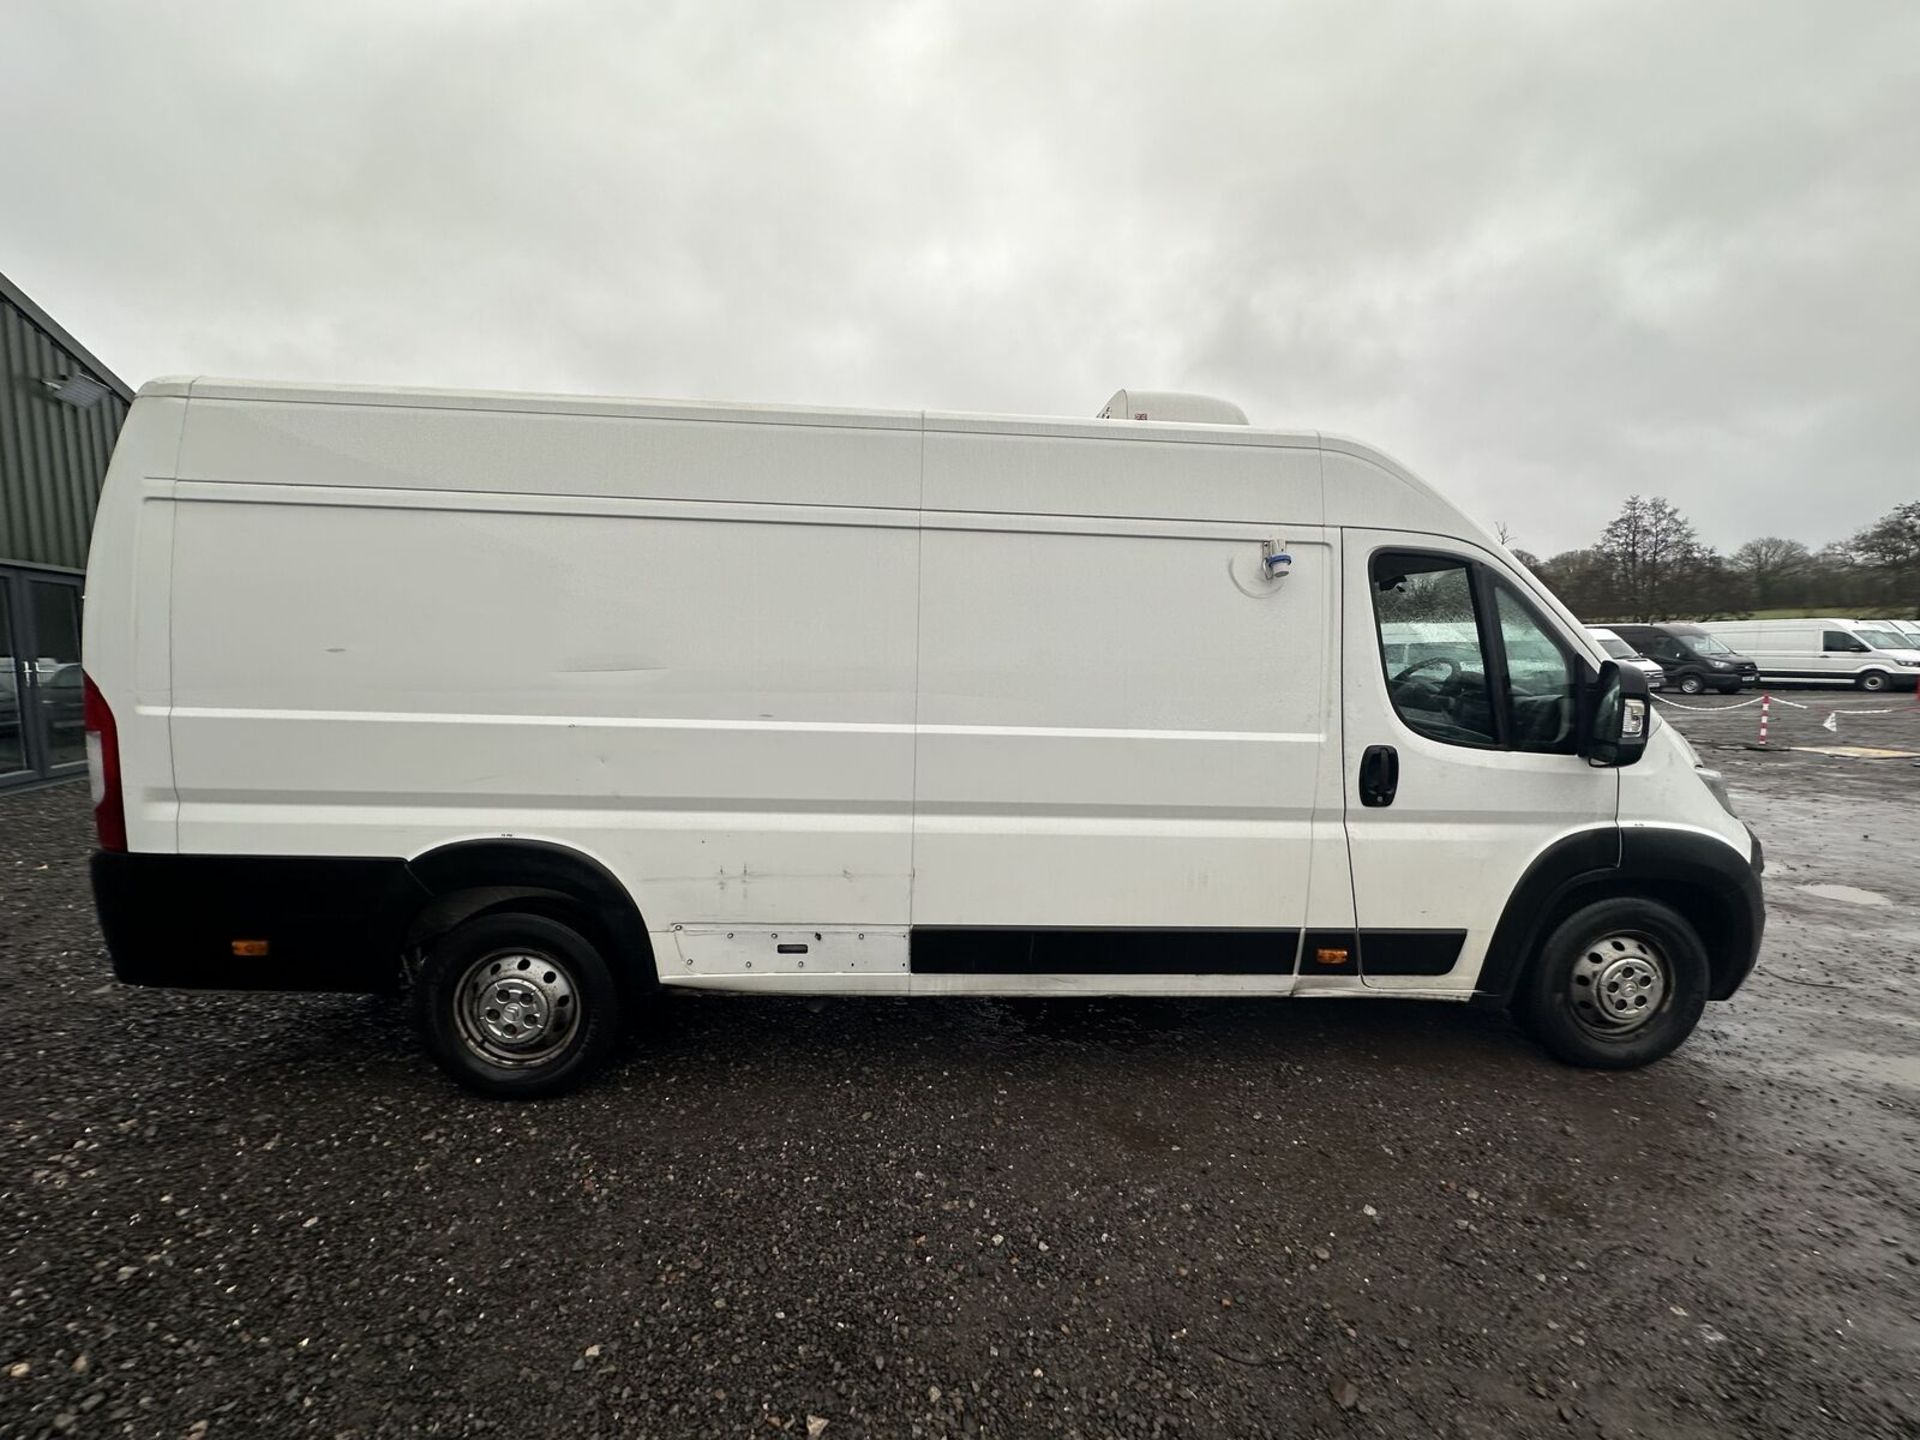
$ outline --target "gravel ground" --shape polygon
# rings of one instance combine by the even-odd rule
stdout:
[[[368,998],[184,995],[112,984],[89,909],[84,786],[0,798],[0,998],[11,1060],[0,1077],[0,1436],[746,1435],[927,1436],[1855,1436],[1920,1434],[1920,989],[1920,770],[1910,761],[1744,750],[1756,712],[1704,699],[1675,718],[1723,769],[1768,846],[1771,928],[1757,977],[1669,1062],[1619,1076],[1556,1067],[1498,1016],[1420,1004],[879,1002],[692,999],[670,1003],[605,1081],[557,1103],[514,1107],[465,1097],[419,1057],[404,1017]],[[1920,746],[1920,708],[1816,722],[1867,697],[1800,694],[1821,710],[1776,713],[1777,740]]]

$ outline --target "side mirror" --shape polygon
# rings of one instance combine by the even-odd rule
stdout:
[[[1649,692],[1645,675],[1636,668],[1624,668],[1614,661],[1605,661],[1588,690],[1588,716],[1581,753],[1595,766],[1622,767],[1636,763],[1645,752],[1651,721]]]

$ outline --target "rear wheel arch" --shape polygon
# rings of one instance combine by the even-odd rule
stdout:
[[[603,950],[628,991],[644,991],[657,983],[657,970],[645,922],[630,893],[603,863],[581,852],[553,842],[516,839],[458,841],[410,859],[407,867],[430,898],[410,918],[404,944],[410,954],[464,923],[488,913],[510,911],[541,914],[573,927]]]

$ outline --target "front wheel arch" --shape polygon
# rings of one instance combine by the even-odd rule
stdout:
[[[1487,950],[1473,997],[1476,1004],[1509,1007],[1547,938],[1571,914],[1589,904],[1617,897],[1651,899],[1676,911],[1698,935],[1707,952],[1710,969],[1709,999],[1729,998],[1751,972],[1765,925],[1759,877],[1752,863],[1724,840],[1694,831],[1655,826],[1602,826],[1563,837],[1537,856],[1511,892]]]

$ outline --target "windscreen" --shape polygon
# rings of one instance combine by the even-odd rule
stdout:
[[[1733,654],[1732,649],[1710,634],[1702,634],[1681,635],[1682,642],[1697,653],[1718,655]]]
[[[1852,633],[1864,643],[1878,649],[1900,649],[1911,648],[1913,641],[1890,630],[1878,629],[1856,628]]]
[[[1637,658],[1637,653],[1625,642],[1616,638],[1605,638],[1597,640],[1601,647],[1608,656],[1617,659],[1626,659]]]

